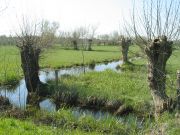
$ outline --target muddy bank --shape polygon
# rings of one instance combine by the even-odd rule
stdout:
[[[93,111],[99,111],[108,112],[114,115],[120,116],[124,115],[128,115],[130,113],[136,112],[135,111],[132,106],[130,106],[126,105],[123,101],[119,100],[110,100],[103,98],[99,98],[94,96],[90,96],[85,98],[86,97],[79,97],[78,93],[74,92],[64,91],[60,92],[59,92],[52,96],[52,98],[57,108],[60,108],[65,106],[68,107],[78,107],[81,109],[87,109]]]
[[[1,112],[5,111],[12,108],[12,106],[7,98],[0,96],[0,108]]]

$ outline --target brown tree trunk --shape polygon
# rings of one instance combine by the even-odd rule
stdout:
[[[149,85],[154,102],[155,108],[155,114],[157,115],[168,109],[169,105],[169,99],[167,95],[166,94],[165,88],[166,78],[166,73],[165,69],[167,60],[168,60],[172,53],[172,42],[167,41],[167,37],[163,36],[160,38],[158,38],[156,39],[146,47],[145,51],[147,55],[148,59],[148,77]]]
[[[23,64],[21,64],[23,71],[25,79],[25,81],[28,92],[33,92],[37,91],[37,89],[39,85],[40,81],[38,73],[39,71],[39,62],[38,64],[39,60],[40,51],[39,49],[35,49],[31,46],[29,45],[27,45],[22,48],[21,49],[21,63]]]
[[[128,61],[128,52],[130,44],[130,40],[126,39],[123,37],[121,41],[122,51],[122,55],[123,63],[129,62]]]
[[[178,70],[177,73],[177,109],[180,110],[180,70]]]
[[[36,107],[40,108],[39,104],[40,102],[40,98],[38,94],[36,93],[38,92],[28,92],[27,99],[26,103],[30,105],[36,106]]]

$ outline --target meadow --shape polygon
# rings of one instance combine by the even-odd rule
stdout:
[[[71,108],[60,108],[59,111],[50,113],[34,109],[27,110],[25,111],[19,110],[15,113],[9,111],[1,114],[0,131],[1,134],[35,134],[69,134],[80,135],[89,134],[93,135],[108,134],[132,135],[147,134],[157,134],[178,135],[180,131],[179,127],[180,123],[179,118],[175,118],[175,113],[166,112],[156,121],[151,117],[153,112],[153,103],[148,86],[147,79],[147,59],[142,57],[143,58],[132,61],[133,65],[127,65],[126,69],[122,70],[122,72],[118,73],[114,71],[108,70],[101,72],[91,72],[79,75],[80,76],[63,76],[59,81],[60,87],[65,86],[65,90],[70,92],[75,91],[78,93],[80,98],[92,97],[92,96],[104,99],[112,100],[121,100],[128,106],[132,106],[135,111],[122,117],[120,122],[115,116],[111,115],[105,118],[99,118],[97,119],[90,115],[83,114],[78,117],[75,116]],[[41,67],[59,68],[60,67],[73,66],[82,64],[82,58],[81,51],[67,50],[66,50],[57,46],[48,50],[43,53],[41,61]],[[119,47],[115,46],[95,46],[92,51],[89,52],[85,51],[85,64],[89,64],[93,61],[97,62],[108,61],[115,59],[119,59],[121,55]],[[167,64],[167,82],[166,87],[169,96],[173,98],[176,94],[176,72],[180,66],[179,60],[180,58],[180,50],[174,50],[172,55]],[[9,52],[9,62],[12,63],[11,68],[17,68],[20,64],[18,66],[12,61],[20,62],[18,51],[16,48],[12,47],[4,48],[3,49]],[[130,46],[130,57],[140,56],[142,52],[135,46]],[[18,115],[18,111],[20,111],[21,116]],[[54,83],[52,80],[50,84]]]

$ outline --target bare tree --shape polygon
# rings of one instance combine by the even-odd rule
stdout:
[[[110,37],[108,34],[103,34],[105,35],[99,35],[98,38],[100,39],[104,46],[108,44]]]
[[[155,108],[155,114],[157,115],[163,112],[169,108],[170,101],[168,96],[165,91],[166,87],[166,72],[165,67],[166,69],[166,63],[172,53],[172,49],[173,41],[177,40],[179,38],[180,30],[180,1],[178,0],[143,0],[143,3],[138,3],[138,5],[142,5],[142,9],[141,12],[138,12],[139,7],[136,6],[135,2],[133,8],[132,22],[131,33],[132,31],[134,35],[145,47],[145,52],[147,56],[148,60],[148,77],[149,85],[154,102]]]
[[[42,51],[44,49],[52,45],[53,41],[57,28],[58,30],[58,25],[59,24],[55,23],[50,24],[48,21],[44,21],[40,23],[36,23],[23,19],[23,23],[20,27],[20,33],[16,35],[18,36],[17,42],[17,46],[20,50],[21,58],[21,64],[23,71],[25,79],[26,86],[28,90],[28,92],[35,92],[38,90],[40,83],[41,85],[40,80],[38,75],[39,69],[39,60],[40,54]]]
[[[119,43],[119,39],[120,35],[119,35],[118,31],[113,31],[110,35],[110,44],[113,45],[118,45]]]
[[[91,25],[93,26],[89,26],[88,33],[88,45],[87,50],[90,51],[92,50],[92,43],[94,39],[94,37],[96,33],[98,27],[96,26],[98,25]]]
[[[74,50],[78,50],[79,48],[78,49],[78,44],[80,36],[80,31],[79,33],[78,29],[77,29],[73,31],[72,34],[72,42],[74,49]]]
[[[67,48],[71,47],[72,41],[72,39],[71,34],[72,36],[71,32],[65,31],[59,31],[59,34],[57,38],[57,43],[66,48]]]
[[[122,50],[121,49],[122,53],[122,57],[123,63],[127,63],[128,61],[128,55],[129,47],[131,43],[131,39],[122,35],[120,38],[120,43]]]

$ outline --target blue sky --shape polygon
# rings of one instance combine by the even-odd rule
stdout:
[[[123,16],[130,16],[130,9],[132,9],[132,0],[5,0],[8,6],[6,10],[0,13],[0,34],[14,34],[18,27],[18,25],[23,15],[33,20],[47,19],[47,20],[59,22],[61,30],[71,30],[76,27],[88,25],[97,25],[98,27],[97,32],[101,34],[105,33],[109,33],[115,30],[119,31],[119,26],[121,26],[123,21]],[[5,3],[2,3],[3,0],[1,0],[1,6]]]

